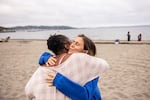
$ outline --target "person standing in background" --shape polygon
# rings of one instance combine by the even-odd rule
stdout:
[[[130,41],[131,37],[130,32],[128,30],[127,36],[127,40]]]

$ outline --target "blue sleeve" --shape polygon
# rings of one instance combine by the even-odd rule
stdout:
[[[74,82],[70,80],[66,77],[59,73],[58,72],[53,82],[54,86],[56,86],[57,89],[65,95],[69,97],[73,100],[90,100],[94,97],[95,93],[101,93],[99,92],[95,92],[100,90],[97,90],[97,86],[98,80],[100,78],[96,78],[91,81],[90,81],[83,86],[79,85],[79,84]],[[99,95],[100,97],[100,94],[96,94]]]
[[[100,90],[98,87],[98,85],[95,90],[94,95],[93,94],[92,99],[89,100],[102,100]]]
[[[39,61],[40,66],[41,65],[46,64],[46,63],[51,56],[53,56],[53,55],[47,52],[45,52],[40,56]]]

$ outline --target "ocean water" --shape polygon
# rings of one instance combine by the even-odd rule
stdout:
[[[146,26],[148,27],[115,27],[97,28],[81,29],[77,29],[61,30],[55,30],[39,31],[29,31],[31,32],[26,31],[22,31],[6,33],[0,33],[0,38],[7,38],[5,37],[10,36],[12,40],[13,39],[48,39],[49,36],[56,33],[57,34],[63,34],[67,36],[71,39],[75,38],[78,34],[84,34],[90,38],[94,40],[113,40],[118,39],[123,40],[127,40],[127,32],[130,31],[131,39],[132,40],[137,40],[137,35],[141,33],[142,35],[142,40],[150,40],[150,26]]]

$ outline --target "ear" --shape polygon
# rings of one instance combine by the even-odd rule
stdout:
[[[83,50],[83,54],[84,53],[88,54],[88,50]]]
[[[66,44],[65,47],[65,49],[69,50],[70,45],[68,44]]]

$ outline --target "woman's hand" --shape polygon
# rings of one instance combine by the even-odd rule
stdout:
[[[56,70],[52,70],[54,71],[49,73],[47,78],[46,78],[48,85],[49,86],[53,86],[53,81],[57,73],[57,71]]]
[[[55,65],[56,63],[56,58],[54,57],[50,57],[46,63],[46,66],[49,67],[50,65],[50,67]]]

